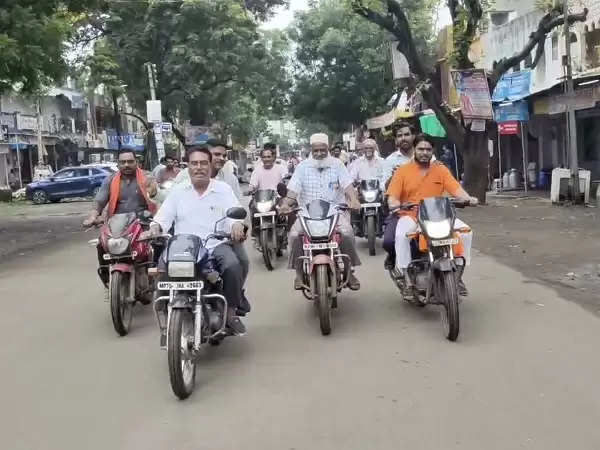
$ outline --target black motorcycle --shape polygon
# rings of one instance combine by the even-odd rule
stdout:
[[[470,229],[455,229],[456,214],[454,206],[459,207],[469,206],[468,202],[457,201],[446,197],[432,197],[422,200],[419,205],[412,203],[392,209],[392,213],[398,210],[410,210],[418,208],[418,228],[414,233],[410,233],[412,260],[407,269],[407,275],[410,279],[410,284],[393,269],[390,269],[390,276],[402,293],[404,300],[419,306],[425,306],[429,304],[442,305],[441,320],[447,340],[455,341],[459,333],[459,295],[457,285],[465,266],[465,258],[454,254],[460,244],[460,232],[470,232]]]
[[[383,195],[380,186],[379,180],[375,179],[363,180],[359,183],[358,188],[359,200],[361,204],[361,208],[358,213],[354,213],[352,218],[355,234],[360,237],[366,237],[368,240],[369,254],[373,257],[376,253],[376,247],[375,245],[377,237],[381,238],[383,235],[384,213],[383,208]]]
[[[228,303],[223,294],[222,279],[217,271],[201,238],[194,235],[183,234],[170,237],[167,244],[166,261],[167,280],[157,282],[157,290],[168,293],[155,299],[155,308],[156,316],[161,332],[161,347],[166,345],[171,386],[175,395],[181,399],[187,398],[194,390],[196,364],[202,346],[206,344],[217,345],[227,336],[231,335],[226,326]],[[246,217],[246,209],[240,207],[228,209],[226,218],[242,220]],[[216,232],[218,221],[215,225],[215,233],[209,236],[206,240],[215,239],[222,240],[229,239],[230,235]]]
[[[276,210],[277,200],[278,199],[276,191],[272,190],[259,190],[254,193],[253,204],[256,211],[253,215],[254,225],[256,231],[258,244],[257,248],[262,254],[266,266],[269,271],[274,270],[273,262],[274,256],[281,257],[284,251],[287,247],[287,217],[278,215]]]

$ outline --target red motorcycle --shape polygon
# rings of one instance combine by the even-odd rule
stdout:
[[[133,213],[115,214],[101,227],[99,239],[90,241],[91,244],[99,244],[104,251],[103,259],[108,267],[110,277],[108,286],[108,290],[112,319],[115,330],[119,335],[124,336],[128,334],[132,321],[134,304],[138,301],[143,304],[151,304],[154,287],[154,282],[148,275],[148,267],[154,264],[154,254],[152,246],[149,241],[140,241],[140,236],[151,217],[149,212],[145,211],[139,214]]]

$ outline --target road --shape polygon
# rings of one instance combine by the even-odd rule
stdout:
[[[299,294],[291,291],[291,273],[281,269],[267,274],[257,253],[251,249],[252,271],[248,288],[254,305],[246,337],[228,339],[220,347],[208,349],[199,366],[196,391],[186,402],[175,399],[169,386],[166,353],[158,348],[158,332],[149,309],[138,308],[130,336],[118,338],[112,328],[108,306],[95,275],[94,249],[86,247],[87,234],[76,233],[59,247],[0,266],[0,298],[4,304],[0,324],[0,399],[0,433],[4,448],[12,450],[65,449],[323,450],[412,449],[600,449],[600,395],[595,385],[600,368],[597,347],[600,337],[600,321],[590,313],[477,251],[467,279],[472,295],[461,306],[462,332],[456,344],[443,340],[437,310],[419,309],[400,302],[382,267],[382,256],[367,257],[365,240],[358,241],[364,263],[359,273],[364,288],[358,293],[343,292],[331,337],[321,337],[313,310]]]

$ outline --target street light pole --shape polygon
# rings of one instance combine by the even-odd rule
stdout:
[[[571,187],[572,199],[574,203],[580,203],[580,192],[578,158],[577,137],[577,129],[574,108],[573,110],[574,88],[572,74],[571,45],[570,38],[570,27],[568,21],[568,0],[563,0],[564,27],[565,41],[565,60],[566,73],[565,88],[567,100],[566,102],[567,128],[569,156],[569,164],[571,172]]]

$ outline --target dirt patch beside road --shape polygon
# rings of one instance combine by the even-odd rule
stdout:
[[[600,315],[600,210],[581,206],[554,206],[546,200],[538,199],[491,199],[489,206],[459,210],[458,214],[473,227],[475,234],[474,248],[521,272],[526,276],[554,288],[562,297],[578,303],[586,309]]]
[[[89,201],[69,201],[54,204],[38,205],[33,205],[27,202],[21,202],[10,204],[0,204],[0,265],[10,262],[13,258],[24,257],[30,257],[35,253],[73,239],[81,239],[83,245],[86,235],[82,233],[81,222],[92,206]],[[89,233],[91,239],[96,236]]]

